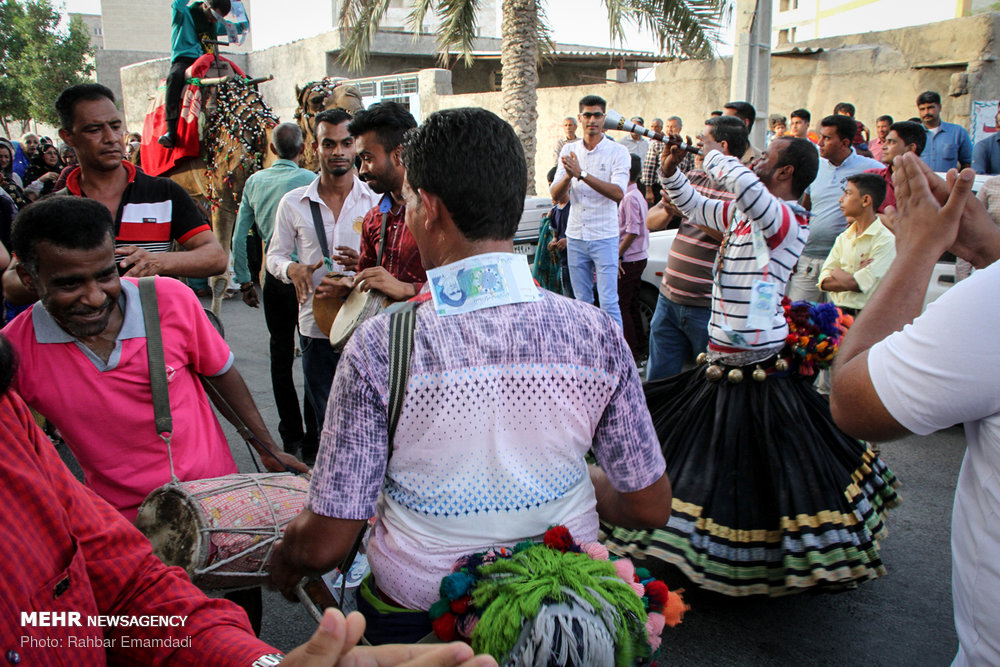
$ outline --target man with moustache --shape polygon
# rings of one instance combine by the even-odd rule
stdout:
[[[426,281],[426,275],[415,240],[405,224],[406,207],[402,194],[405,171],[401,158],[404,135],[417,124],[414,118],[402,105],[394,102],[382,102],[356,113],[348,128],[356,143],[357,153],[361,161],[359,176],[373,191],[381,196],[376,206],[367,212],[362,225],[359,255],[345,250],[346,260],[356,262],[357,273],[352,281],[342,279],[336,287],[325,285],[320,289],[323,295],[342,296],[355,284],[362,293],[375,288],[395,301],[409,299],[418,293]]]
[[[578,124],[574,116],[568,116],[563,120],[562,127],[565,135],[557,141],[554,153],[555,160],[558,164],[561,149],[567,143],[579,140],[576,134]]]
[[[645,189],[645,197],[648,205],[653,206],[661,200],[661,187],[657,175],[663,143],[657,140],[650,140],[649,148],[644,158],[642,179]],[[652,131],[663,134],[664,123],[661,118],[654,118],[649,126]]]
[[[880,214],[884,214],[889,206],[896,208],[896,201],[892,175],[894,159],[908,152],[912,152],[920,156],[925,146],[927,136],[923,127],[918,123],[907,121],[892,123],[885,137],[880,160],[884,166],[877,169],[871,169],[866,173],[873,173],[882,177],[886,184],[886,194],[881,206],[876,211]],[[891,229],[892,220],[887,220],[886,216],[881,216],[883,223]]]
[[[973,147],[968,132],[959,125],[942,121],[940,117],[942,107],[940,95],[933,91],[925,91],[919,95],[916,102],[919,115],[927,134],[926,146],[920,157],[935,172],[946,172],[953,168],[964,169],[970,167],[973,159]]]
[[[157,275],[192,277],[207,277],[220,274],[226,270],[228,258],[191,198],[181,187],[169,179],[148,176],[124,160],[124,125],[110,89],[100,84],[88,83],[72,86],[61,93],[55,105],[60,121],[60,138],[76,151],[80,166],[67,176],[67,188],[60,193],[97,200],[114,215],[115,252],[118,256],[120,272],[129,277]],[[22,285],[14,271],[15,262],[4,277],[4,293],[10,302],[21,305],[33,302],[38,296]],[[174,240],[184,247],[184,251],[171,252]]]
[[[852,146],[857,130],[857,123],[847,115],[830,115],[821,120],[819,151],[820,155],[819,168],[814,181],[805,193],[805,206],[811,210],[809,226],[809,237],[803,249],[795,270],[788,283],[787,295],[793,301],[807,300],[813,302],[824,302],[827,296],[818,286],[819,273],[837,237],[847,226],[847,221],[840,208],[839,202],[848,176],[879,168],[881,164],[873,159],[859,155]]]
[[[355,138],[347,131],[351,116],[339,109],[322,111],[315,118],[316,147],[320,160],[320,174],[308,185],[293,189],[284,196],[278,206],[273,233],[266,257],[266,270],[282,281],[294,285],[299,305],[299,328],[306,396],[312,407],[317,423],[317,433],[321,432],[328,397],[339,357],[315,322],[313,314],[313,297],[324,298],[316,289],[323,282],[333,285],[333,280],[325,277],[329,271],[349,272],[357,267],[357,254],[364,215],[377,201],[377,195],[358,177],[353,168],[356,153]],[[317,445],[306,442],[301,455],[306,462],[314,461]],[[319,225],[324,230],[324,238],[316,234]]]
[[[12,234],[12,245],[20,261],[16,269],[22,281],[39,295],[39,301],[15,318],[3,331],[21,358],[13,385],[26,402],[45,416],[57,427],[83,469],[86,483],[128,519],[135,520],[138,506],[151,491],[170,481],[172,471],[182,481],[214,477],[237,472],[229,447],[198,376],[213,385],[258,439],[274,453],[277,459],[257,447],[265,467],[273,471],[284,470],[282,463],[305,470],[295,459],[282,453],[269,434],[243,380],[233,365],[234,354],[209,322],[197,298],[184,284],[165,277],[155,281],[173,426],[171,441],[172,463],[155,425],[147,348],[147,333],[136,280],[119,277],[115,264],[112,219],[105,205],[84,198],[50,197],[25,208],[16,219]]]

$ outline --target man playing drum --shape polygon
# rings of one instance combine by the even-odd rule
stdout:
[[[171,480],[167,448],[155,428],[144,322],[135,279],[117,277],[110,211],[101,203],[85,198],[52,197],[24,209],[16,220],[11,239],[20,262],[16,270],[24,284],[38,293],[39,301],[12,321],[3,331],[21,357],[13,385],[26,402],[48,418],[58,429],[83,468],[87,484],[131,521],[147,493]],[[276,447],[234,363],[232,351],[208,321],[198,300],[187,286],[171,278],[157,278],[156,285],[174,431],[171,443],[174,471],[182,481],[213,477],[237,472],[227,441],[197,376],[204,376],[278,459],[260,450],[263,464],[271,471],[285,470],[282,463],[306,471],[302,464]]]
[[[669,517],[670,486],[632,357],[617,325],[602,311],[534,287],[524,257],[514,255],[512,240],[522,212],[526,186],[524,151],[510,126],[488,110],[468,108],[438,111],[408,135],[400,158],[405,167],[406,222],[431,281],[417,297],[415,337],[405,395],[388,462],[388,313],[362,323],[347,345],[332,388],[330,409],[305,511],[289,524],[272,563],[272,582],[288,594],[304,573],[329,571],[346,556],[364,522],[376,515],[366,552],[374,575],[362,584],[358,605],[368,623],[370,640],[413,641],[431,630],[427,610],[438,598],[439,584],[458,556],[540,537],[551,525],[564,524],[578,541],[596,541],[599,517],[619,525],[663,526]],[[481,276],[477,293],[458,310],[448,305],[464,298],[462,271]],[[518,280],[490,280],[501,264],[512,269]],[[588,466],[584,457],[592,449],[600,466]]]
[[[416,125],[414,118],[404,107],[394,102],[381,102],[357,113],[348,128],[356,143],[357,152],[361,161],[359,176],[373,191],[382,195],[376,207],[366,213],[361,234],[360,256],[349,253],[357,262],[357,274],[351,284],[364,293],[374,288],[395,301],[405,300],[417,294],[427,279],[414,238],[405,225],[406,204],[401,196],[405,171],[401,158],[402,144],[405,133]],[[332,293],[343,296],[343,288]]]
[[[349,115],[341,109],[322,111],[315,118],[315,146],[320,160],[320,173],[312,183],[292,190],[281,199],[276,216],[274,232],[266,256],[267,272],[295,286],[299,302],[299,328],[306,396],[316,416],[318,433],[321,429],[331,385],[339,356],[317,324],[313,314],[313,293],[331,271],[348,272],[356,267],[364,215],[377,203],[377,195],[359,178],[354,169],[355,139],[348,131]],[[304,443],[302,455],[307,463],[315,459],[316,451],[309,451],[309,443]],[[317,298],[325,298],[331,295],[317,293]],[[323,238],[316,232],[321,225]]]
[[[8,390],[16,364],[10,344],[0,335],[0,505],[13,520],[0,523],[0,600],[0,653],[10,665],[49,665],[53,664],[208,665],[242,667],[329,667],[341,659],[352,664],[401,664],[441,667],[459,665],[485,667],[497,664],[487,657],[472,658],[472,648],[462,644],[354,648],[365,625],[357,613],[347,618],[330,609],[309,642],[286,655],[254,637],[245,615],[226,600],[206,597],[178,568],[168,568],[152,554],[149,542],[110,505],[85,488],[71,475],[17,393]],[[101,616],[163,622],[123,627],[95,623]]]

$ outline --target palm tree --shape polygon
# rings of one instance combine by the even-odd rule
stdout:
[[[527,160],[527,176],[529,192],[534,193],[534,161],[536,144],[538,59],[553,47],[541,0],[502,0],[501,90],[503,98],[502,113],[522,142]],[[676,57],[709,57],[718,35],[728,0],[603,0],[608,13],[610,35],[614,43],[623,43],[625,22],[642,27],[657,37],[661,54]],[[420,34],[426,16],[430,11],[441,19],[436,34],[440,62],[447,67],[450,53],[457,52],[467,66],[471,66],[479,0],[416,0],[407,21],[415,32]],[[339,24],[349,31],[340,58],[352,71],[360,71],[367,60],[372,43],[385,12],[389,6],[389,0],[343,0]]]

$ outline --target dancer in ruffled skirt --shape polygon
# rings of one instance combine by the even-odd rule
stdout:
[[[696,193],[676,167],[684,153],[676,146],[663,154],[661,180],[672,201],[695,223],[724,234],[714,281],[709,350],[694,370],[646,385],[646,397],[662,446],[674,491],[671,520],[663,529],[639,531],[616,528],[609,530],[607,546],[614,553],[657,558],[674,565],[699,587],[733,596],[764,594],[775,596],[821,587],[843,588],[885,574],[877,542],[885,536],[884,513],[898,502],[895,477],[871,449],[840,431],[832,421],[827,403],[798,372],[804,359],[785,351],[789,331],[781,301],[785,286],[808,236],[807,214],[796,202],[815,176],[818,158],[814,146],[802,139],[775,138],[752,173],[730,154],[742,141],[740,134],[723,119],[712,119],[703,135],[706,170],[737,197],[731,203],[707,199]],[[826,333],[838,328],[838,314],[812,311]],[[792,342],[815,353],[816,344],[798,333]],[[821,351],[827,359],[837,337],[823,335]]]

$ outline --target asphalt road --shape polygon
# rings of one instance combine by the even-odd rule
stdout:
[[[900,478],[902,505],[888,515],[889,535],[881,551],[889,574],[849,592],[773,599],[733,599],[688,588],[685,596],[692,609],[679,627],[666,632],[658,663],[673,665],[948,665],[956,652],[957,642],[952,620],[951,588],[950,523],[953,494],[964,449],[962,429],[954,428],[932,436],[907,438],[882,445],[882,456]],[[261,310],[249,309],[237,296],[223,303],[222,319],[239,368],[272,432],[276,435],[277,416],[270,388],[266,329]],[[315,625],[300,604],[290,603],[274,592],[266,592],[262,639],[286,651],[307,640]],[[224,425],[241,472],[254,470],[245,446],[232,428]]]

